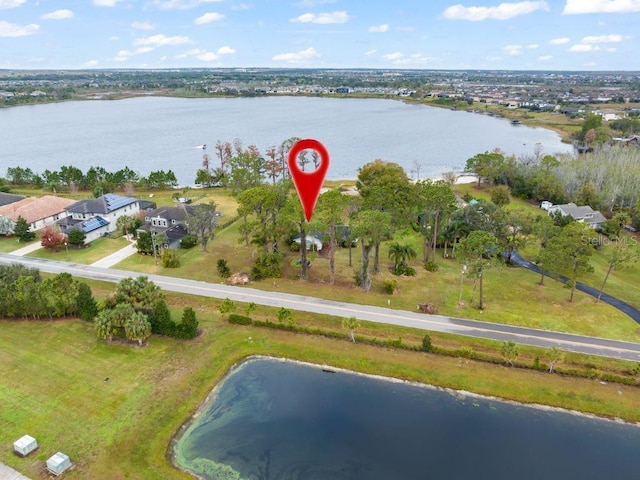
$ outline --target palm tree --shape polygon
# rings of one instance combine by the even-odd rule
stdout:
[[[390,245],[388,255],[391,260],[394,261],[394,270],[397,270],[398,266],[405,265],[407,261],[414,259],[417,255],[416,251],[410,245],[406,244],[400,244],[397,242],[395,242]]]
[[[111,319],[111,312],[107,310],[103,310],[95,317],[94,321],[94,325],[96,333],[99,338],[104,339],[110,342],[116,330]]]
[[[139,345],[151,335],[151,325],[147,318],[147,316],[140,312],[134,312],[127,320],[124,326],[127,339],[137,341]]]

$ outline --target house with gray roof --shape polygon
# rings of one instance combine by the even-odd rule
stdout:
[[[563,216],[571,216],[574,220],[588,224],[591,228],[596,229],[600,227],[607,219],[598,211],[594,210],[589,206],[578,206],[574,203],[567,203],[569,204],[555,205],[550,206],[547,211],[549,215],[555,215],[557,211]]]
[[[187,223],[188,216],[193,214],[194,207],[187,204],[181,204],[176,206],[170,206],[160,207],[150,211],[145,214],[145,224],[137,230],[139,231],[150,232],[153,234],[162,233],[166,234],[169,243],[163,247],[168,248],[179,248],[181,240],[188,234]]]
[[[98,217],[103,219],[97,223],[107,222],[105,233],[113,232],[116,228],[117,219],[125,215],[132,216],[136,216],[140,210],[138,199],[109,193],[95,199],[84,199],[74,203],[66,209],[70,217],[74,220],[83,222]],[[96,227],[95,222],[87,225]],[[103,224],[100,228],[105,227]]]

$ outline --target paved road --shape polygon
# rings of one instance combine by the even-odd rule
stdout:
[[[523,344],[545,347],[555,346],[564,350],[636,361],[640,361],[640,344],[555,332],[462,319],[437,315],[428,315],[419,313],[372,306],[346,303],[317,298],[278,292],[268,292],[246,287],[238,287],[156,275],[147,275],[150,279],[164,290],[216,298],[228,298],[240,302],[253,302],[257,304],[276,307],[284,307],[295,310],[345,317],[353,316],[361,320],[398,325],[427,330],[451,333],[473,337],[500,340],[510,340]],[[7,264],[18,262],[51,273],[69,272],[75,276],[110,282],[117,282],[126,277],[141,275],[136,272],[67,263],[33,258],[19,257],[9,254],[0,254],[0,263]]]

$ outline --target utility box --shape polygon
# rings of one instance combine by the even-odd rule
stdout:
[[[22,437],[14,442],[14,451],[19,455],[24,457],[26,456],[38,448],[37,440],[27,434]]]
[[[57,476],[61,474],[72,466],[69,456],[61,452],[58,452],[55,454],[46,461],[47,470],[53,474]]]

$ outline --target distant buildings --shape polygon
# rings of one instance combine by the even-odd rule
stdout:
[[[571,216],[574,220],[585,223],[594,229],[599,228],[607,219],[598,211],[594,210],[589,206],[578,206],[574,203],[568,203],[568,204],[548,206],[546,209],[549,215],[555,215],[557,211],[563,216]]]

